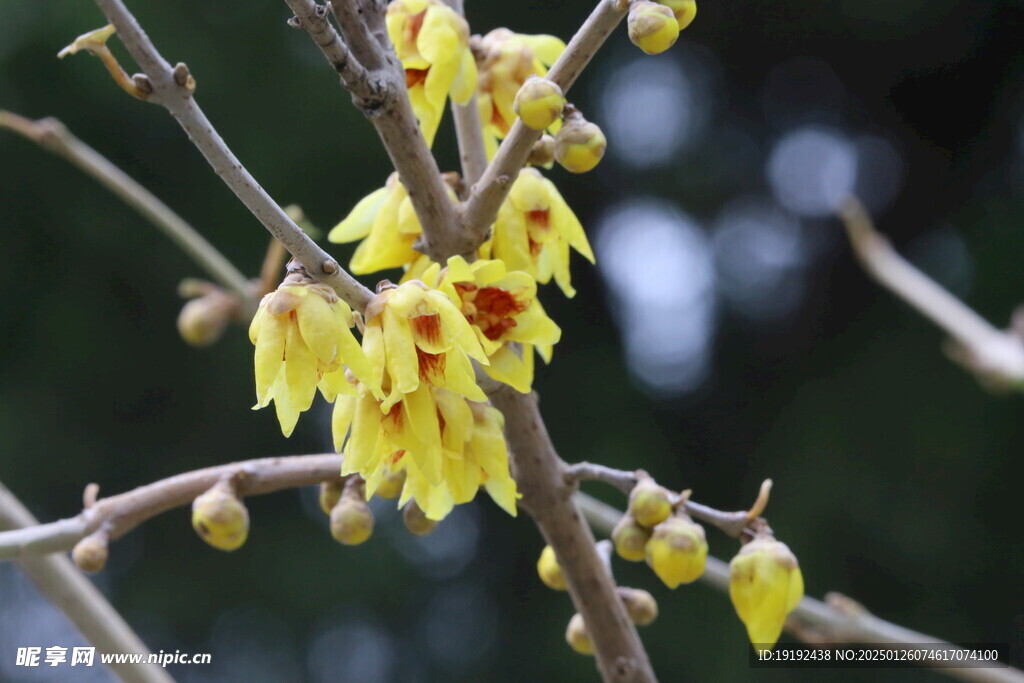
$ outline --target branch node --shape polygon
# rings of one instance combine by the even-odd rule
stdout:
[[[325,273],[329,275],[338,272],[340,267],[337,261],[333,259],[326,259],[322,264],[322,269]]]
[[[180,87],[185,89],[189,95],[195,91],[196,87],[196,83],[194,78],[191,74],[188,66],[183,62],[178,62],[173,69],[173,77],[176,84]]]

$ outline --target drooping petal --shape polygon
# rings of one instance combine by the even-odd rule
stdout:
[[[354,417],[358,400],[355,396],[341,396],[336,400],[332,414],[332,432],[334,448],[336,452],[342,452],[346,437]]]
[[[365,238],[370,232],[377,214],[384,203],[388,193],[388,187],[382,187],[369,194],[357,203],[348,216],[336,225],[329,233],[327,239],[333,243],[345,243]]]
[[[257,407],[264,407],[268,405],[272,396],[270,391],[283,363],[287,333],[287,320],[267,314],[262,317],[262,322],[256,342],[255,357],[255,377],[257,393]]]

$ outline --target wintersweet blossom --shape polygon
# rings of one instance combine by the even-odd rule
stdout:
[[[291,434],[301,413],[309,408],[325,375],[341,371],[346,364],[357,377],[365,381],[371,392],[381,396],[379,380],[375,380],[369,361],[350,330],[354,323],[352,311],[330,288],[309,281],[302,272],[293,271],[275,292],[265,295],[249,328],[250,341],[255,345],[255,376],[257,395],[256,409],[266,407],[273,399],[282,431],[286,437]],[[337,389],[323,385],[321,389],[329,400],[333,399]]]
[[[556,37],[549,35],[530,35],[518,34],[500,27],[490,32],[480,40],[478,48],[479,66],[478,101],[488,157],[494,156],[499,141],[505,137],[516,118],[514,103],[517,93],[530,76],[543,77],[565,49],[565,43]]]
[[[428,285],[446,293],[458,305],[473,329],[490,362],[482,368],[491,378],[504,383],[523,393],[530,392],[534,371],[533,353],[535,348],[545,362],[550,362],[553,346],[561,338],[561,329],[547,315],[536,297],[537,285],[533,277],[525,271],[510,271],[502,261],[482,259],[469,263],[460,255],[448,259],[446,268],[432,262],[420,273],[415,265],[406,276],[417,276]]]
[[[477,71],[476,62],[469,48],[469,28],[464,18],[439,0],[393,0],[388,7],[386,17],[388,34],[405,71],[406,83],[411,103],[429,147],[432,143],[444,112],[448,94],[456,103],[465,104],[471,97],[477,85]]]
[[[543,177],[537,169],[527,168],[520,172],[498,214],[494,226],[492,239],[481,248],[480,257],[499,259],[505,262],[508,269],[526,271],[542,284],[548,283],[553,278],[566,296],[573,297],[576,290],[571,286],[570,263],[570,246],[594,264],[594,255],[581,224],[551,181]]]

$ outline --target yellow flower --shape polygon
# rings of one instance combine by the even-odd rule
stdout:
[[[552,276],[567,297],[575,296],[569,268],[570,246],[594,264],[595,259],[583,228],[552,182],[544,177],[536,169],[528,168],[520,172],[499,212],[494,225],[492,239],[482,247],[480,257],[504,260],[508,269],[526,271],[542,284],[550,283]]]
[[[263,298],[249,329],[250,339],[255,346],[255,376],[257,395],[256,409],[266,407],[273,399],[282,431],[286,437],[291,435],[301,412],[310,408],[319,383],[322,392],[328,400],[333,400],[338,391],[351,388],[324,378],[345,373],[342,365],[347,365],[357,377],[366,382],[372,392],[380,394],[379,380],[375,380],[369,361],[350,330],[354,323],[352,311],[330,288],[311,282],[300,271],[293,271],[277,289]]]
[[[446,388],[461,396],[477,401],[486,401],[486,397],[476,382],[471,358],[485,366],[490,363],[467,319],[448,295],[417,280],[411,280],[396,286],[386,282],[379,286],[380,291],[368,304],[365,313],[363,348],[374,370],[373,382],[390,383],[390,390],[380,409],[386,414],[395,403],[411,400],[417,390],[426,385]],[[387,382],[383,373],[386,368]]]
[[[473,500],[480,486],[484,486],[492,498],[511,515],[515,516],[518,493],[510,474],[502,413],[485,404],[471,401],[450,391],[424,384],[405,400],[394,405],[385,413],[381,413],[382,404],[360,385],[357,396],[338,396],[332,425],[336,447],[345,453],[342,474],[360,473],[366,481],[366,496],[370,496],[400,472],[405,473],[399,507],[413,500],[430,520],[441,520],[457,505]]]
[[[543,77],[565,49],[564,41],[549,35],[522,35],[503,28],[490,31],[480,42],[481,57],[478,96],[478,104],[484,129],[488,158],[492,157],[496,150],[498,141],[505,137],[515,119],[514,100],[519,90],[530,76]]]
[[[381,270],[406,266],[417,260],[421,255],[412,247],[422,232],[422,228],[405,188],[399,180],[397,173],[392,173],[385,185],[358,202],[347,217],[331,230],[327,240],[336,243],[345,243],[362,239],[350,262],[350,271],[357,275],[367,274]],[[446,185],[451,201],[456,202],[457,198],[450,186]]]
[[[473,329],[491,364],[482,367],[491,378],[509,385],[522,393],[528,393],[531,389],[534,371],[533,353],[535,348],[545,362],[550,362],[553,346],[561,338],[561,330],[546,314],[536,296],[536,280],[524,271],[508,271],[503,261],[482,259],[469,264],[460,256],[450,257],[446,269],[423,258],[407,273],[406,278],[418,277],[429,286],[443,291],[458,305]],[[521,345],[521,353],[517,352],[516,344]]]
[[[469,28],[464,18],[439,0],[393,0],[388,6],[386,20],[388,33],[405,71],[407,87],[411,103],[429,147],[432,143],[442,117],[448,95],[460,105],[468,102],[476,87],[477,77],[476,62],[468,46]]]
[[[803,578],[796,558],[786,545],[770,537],[761,536],[745,545],[730,563],[729,594],[738,615],[745,625],[752,645],[772,647],[777,642],[788,614],[796,608],[803,596]]]
[[[704,573],[708,549],[704,529],[683,513],[678,513],[656,526],[645,548],[647,563],[667,587],[674,589],[681,584],[692,583]]]

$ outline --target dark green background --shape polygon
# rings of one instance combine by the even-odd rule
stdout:
[[[573,262],[579,297],[567,303],[552,286],[542,291],[544,303],[565,332],[552,366],[538,377],[544,415],[562,456],[651,471],[662,482],[719,508],[745,507],[765,476],[777,483],[768,517],[800,559],[810,596],[836,590],[855,597],[886,619],[956,642],[1007,642],[1020,637],[1024,562],[1020,525],[1022,398],[991,396],[942,356],[937,331],[866,278],[852,260],[833,221],[818,220],[834,244],[809,272],[809,293],[795,314],[771,325],[752,324],[721,311],[711,381],[683,399],[653,399],[631,380],[598,275],[579,258]],[[7,133],[0,135],[0,186],[5,257],[0,366],[0,478],[43,520],[75,514],[90,480],[112,494],[180,471],[252,457],[330,449],[325,409],[304,417],[290,441],[282,438],[271,411],[252,412],[251,346],[239,328],[210,350],[191,350],[176,336],[177,282],[202,273],[148,224],[66,163]],[[154,649],[213,652],[215,666],[174,671],[187,680],[320,680],[326,671],[339,680],[593,680],[593,662],[570,652],[561,639],[571,603],[540,585],[532,568],[542,543],[528,519],[511,520],[486,500],[458,513],[422,544],[408,539],[395,515],[380,513],[378,534],[361,549],[333,543],[308,491],[250,499],[253,526],[248,545],[231,555],[209,549],[191,532],[186,509],[167,513],[117,543],[99,583]],[[974,277],[961,294],[985,316],[1002,326],[1021,297],[1019,254],[1024,246],[1024,162],[1020,38],[1024,6],[1020,1],[884,0],[821,2],[705,1],[683,40],[713,59],[713,122],[671,169],[637,173],[609,160],[590,175],[550,174],[588,227],[604,207],[636,192],[665,196],[708,225],[730,198],[765,190],[764,154],[785,131],[767,120],[760,95],[772,67],[804,55],[827,62],[845,88],[843,114],[827,123],[852,134],[868,131],[887,137],[904,159],[903,189],[879,221],[901,249],[944,225],[962,235]],[[233,149],[275,200],[300,203],[315,223],[328,228],[390,172],[377,139],[306,36],[285,26],[287,7],[271,0],[180,0],[130,4],[166,58],[187,61],[198,81],[197,99]],[[0,29],[0,106],[31,117],[54,116],[168,202],[248,274],[256,274],[268,236],[212,173],[165,110],[130,99],[85,55],[58,62],[56,51],[103,20],[88,0],[5,1]],[[653,591],[663,615],[641,633],[660,677],[669,680],[820,680],[821,672],[750,671],[744,632],[725,597],[700,584],[668,592],[644,567],[616,564],[619,581]],[[497,26],[569,37],[593,3],[583,0],[469,3],[469,17],[477,33]],[[621,29],[582,78],[572,97],[599,124],[602,73],[637,54]],[[751,165],[738,161],[728,131],[740,131],[755,153]],[[4,610],[16,597],[0,594],[0,619],[8,633],[29,628]],[[436,148],[443,168],[455,165],[450,131],[444,128]],[[882,671],[842,678],[929,679],[933,673]],[[728,560],[736,543],[709,531],[712,553]],[[657,287],[658,273],[637,273]]]

